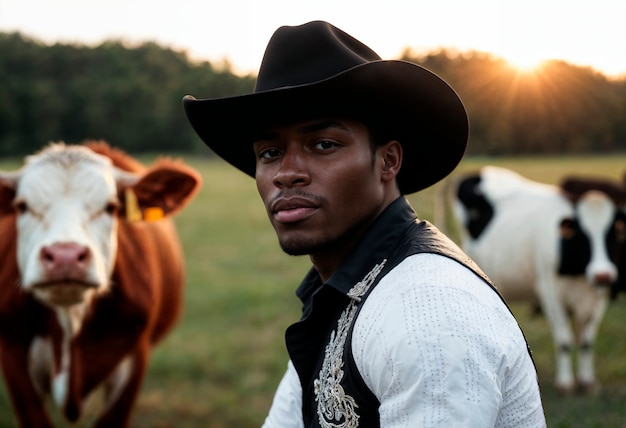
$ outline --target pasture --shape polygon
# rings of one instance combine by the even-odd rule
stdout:
[[[294,295],[295,288],[310,266],[307,257],[289,257],[280,250],[257,193],[253,180],[220,161],[185,156],[185,160],[198,169],[204,177],[204,185],[196,200],[175,218],[186,254],[188,276],[184,312],[177,328],[153,353],[147,377],[131,425],[137,428],[244,428],[261,426],[270,405],[274,391],[286,367],[287,356],[283,341],[284,328],[299,318],[300,304]],[[624,336],[626,317],[626,296],[622,295],[609,309],[600,330],[596,354],[597,373],[603,389],[595,396],[559,396],[552,385],[554,370],[552,340],[545,320],[525,307],[512,306],[534,352],[549,427],[626,427],[626,340]],[[604,176],[620,179],[626,169],[626,155],[577,158],[466,158],[449,179],[409,198],[420,218],[439,221],[435,196],[456,176],[485,164],[495,164],[513,169],[533,180],[555,183],[564,175],[572,173]],[[4,387],[0,384],[0,427],[16,427]],[[18,161],[0,162],[0,169],[14,168]],[[456,231],[448,225],[437,224],[446,230],[456,239]]]

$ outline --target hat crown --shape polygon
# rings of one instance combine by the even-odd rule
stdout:
[[[298,26],[283,26],[276,31],[268,43],[260,68],[254,92],[260,92],[313,83],[330,78],[355,67],[369,62],[381,60],[380,56],[367,46],[348,34],[329,23],[321,21],[314,21]]]

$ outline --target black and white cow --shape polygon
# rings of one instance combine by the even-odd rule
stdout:
[[[551,328],[556,351],[556,387],[564,392],[572,392],[577,386],[591,393],[597,386],[594,368],[593,347],[598,329],[608,305],[611,286],[618,278],[617,262],[626,238],[626,218],[622,208],[626,200],[626,192],[621,185],[603,187],[600,183],[574,179],[567,180],[559,187],[531,181],[508,169],[488,166],[481,169],[479,173],[465,178],[457,185],[454,211],[461,230],[462,245],[466,251],[494,281],[507,301],[526,301],[541,308]],[[572,354],[575,348],[578,352],[576,376],[574,372]]]

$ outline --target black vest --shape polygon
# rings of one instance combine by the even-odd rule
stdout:
[[[365,384],[359,373],[353,358],[351,345],[354,322],[363,303],[380,280],[407,257],[420,253],[434,253],[450,258],[464,265],[478,276],[497,293],[494,285],[473,261],[455,244],[430,223],[417,220],[413,211],[404,198],[398,198],[378,219],[354,252],[342,263],[337,272],[326,284],[322,284],[315,271],[311,270],[298,289],[298,295],[304,303],[302,319],[288,328],[286,334],[286,342],[290,357],[298,373],[303,391],[302,417],[305,427],[319,427],[366,428],[380,426],[379,401]]]

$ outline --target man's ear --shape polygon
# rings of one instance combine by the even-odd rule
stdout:
[[[385,182],[392,181],[395,179],[399,172],[402,164],[403,153],[401,144],[396,140],[392,140],[378,148],[378,152],[382,162],[381,177]]]

